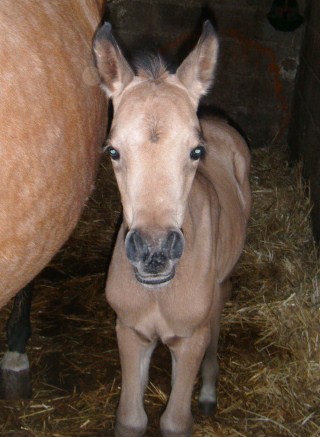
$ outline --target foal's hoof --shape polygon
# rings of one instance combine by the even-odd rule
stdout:
[[[160,422],[161,434],[164,437],[192,437],[193,425],[193,419],[191,416],[183,418],[185,419],[181,421],[181,416],[177,422],[177,418],[173,421],[167,418],[164,414],[161,418]]]
[[[31,398],[32,391],[29,373],[29,362],[26,354],[21,354],[17,352],[7,352],[4,357],[1,363],[0,376],[0,398],[8,400],[29,399]]]
[[[215,414],[217,409],[217,404],[216,402],[206,401],[201,401],[203,402],[199,402],[199,407],[202,414],[206,416],[211,416]]]
[[[192,428],[185,431],[179,432],[170,431],[162,430],[162,436],[165,437],[192,437]]]
[[[145,429],[142,430],[140,429],[129,428],[119,423],[117,423],[115,429],[115,437],[143,437],[145,434]]]

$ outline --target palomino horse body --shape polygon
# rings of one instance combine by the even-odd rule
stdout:
[[[224,120],[210,118],[198,120],[196,113],[199,99],[210,86],[217,59],[218,42],[211,24],[206,21],[199,43],[174,74],[169,74],[158,60],[153,60],[150,65],[139,68],[136,76],[125,60],[111,33],[111,27],[107,23],[98,31],[94,44],[94,50],[103,88],[113,100],[114,114],[107,151],[111,158],[121,194],[124,218],[117,240],[107,280],[106,298],[117,313],[117,333],[122,370],[122,391],[117,413],[116,436],[143,436],[148,423],[143,404],[143,396],[148,377],[148,368],[152,352],[158,339],[169,346],[172,357],[172,392],[160,423],[163,436],[190,436],[192,431],[191,398],[194,381],[202,360],[203,384],[200,395],[200,404],[204,413],[210,414],[216,405],[217,349],[221,312],[230,290],[230,276],[243,249],[251,199],[248,179],[249,155],[246,144],[239,134]]]
[[[104,0],[22,1],[0,0],[0,38],[1,42],[0,59],[1,68],[0,75],[0,158],[1,162],[0,179],[0,307],[4,305],[44,267],[66,240],[77,223],[82,209],[92,189],[98,161],[106,129],[106,104],[92,61],[92,39],[102,17]],[[4,373],[13,369],[20,370],[28,367],[26,356],[22,353],[28,336],[24,331],[24,321],[19,319],[28,316],[30,296],[27,288],[15,306],[15,313],[9,324],[9,351],[1,364]]]

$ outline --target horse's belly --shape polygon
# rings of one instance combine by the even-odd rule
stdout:
[[[1,65],[0,78],[0,163],[0,308],[42,269],[67,239],[78,219],[85,202],[91,191],[99,157],[99,147],[102,143],[106,124],[104,98],[92,76],[91,43],[93,34],[100,20],[102,1],[92,2],[89,7],[83,1],[57,2],[19,2],[13,6],[12,0],[2,0],[0,6],[0,39],[1,43],[0,60]]]

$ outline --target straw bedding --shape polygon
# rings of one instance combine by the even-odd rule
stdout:
[[[199,380],[195,384],[193,410],[195,418],[194,436],[320,436],[320,358],[319,345],[320,319],[319,266],[309,224],[310,204],[301,175],[300,166],[292,169],[287,164],[285,151],[279,147],[254,150],[251,177],[254,203],[245,250],[234,276],[232,299],[226,306],[223,316],[219,353],[221,371],[219,385],[219,406],[215,418],[202,418],[197,407]],[[120,369],[114,329],[115,316],[104,300],[105,271],[111,252],[120,212],[119,198],[108,160],[104,159],[101,166],[96,188],[71,239],[35,282],[35,294],[32,312],[33,334],[28,350],[32,368],[33,396],[31,401],[8,402],[0,401],[0,436],[113,436],[114,415],[120,392]],[[158,423],[170,389],[170,355],[164,347],[160,345],[153,357],[145,403],[149,419],[148,435],[159,436]],[[4,328],[11,304],[0,310],[0,350],[6,351]]]

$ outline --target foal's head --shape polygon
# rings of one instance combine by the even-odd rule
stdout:
[[[166,283],[173,278],[176,264],[184,250],[184,239],[182,227],[189,193],[200,159],[204,158],[205,149],[196,112],[200,97],[205,94],[210,86],[217,59],[218,42],[212,25],[207,21],[197,45],[177,70],[175,74],[169,74],[159,59],[152,59],[148,66],[138,67],[136,75],[125,59],[112,35],[110,24],[106,23],[99,29],[94,42],[94,51],[103,89],[113,101],[114,116],[106,150],[111,157],[122,200],[124,217],[128,230],[125,242],[127,256],[134,267],[137,280],[148,286],[158,286]]]

